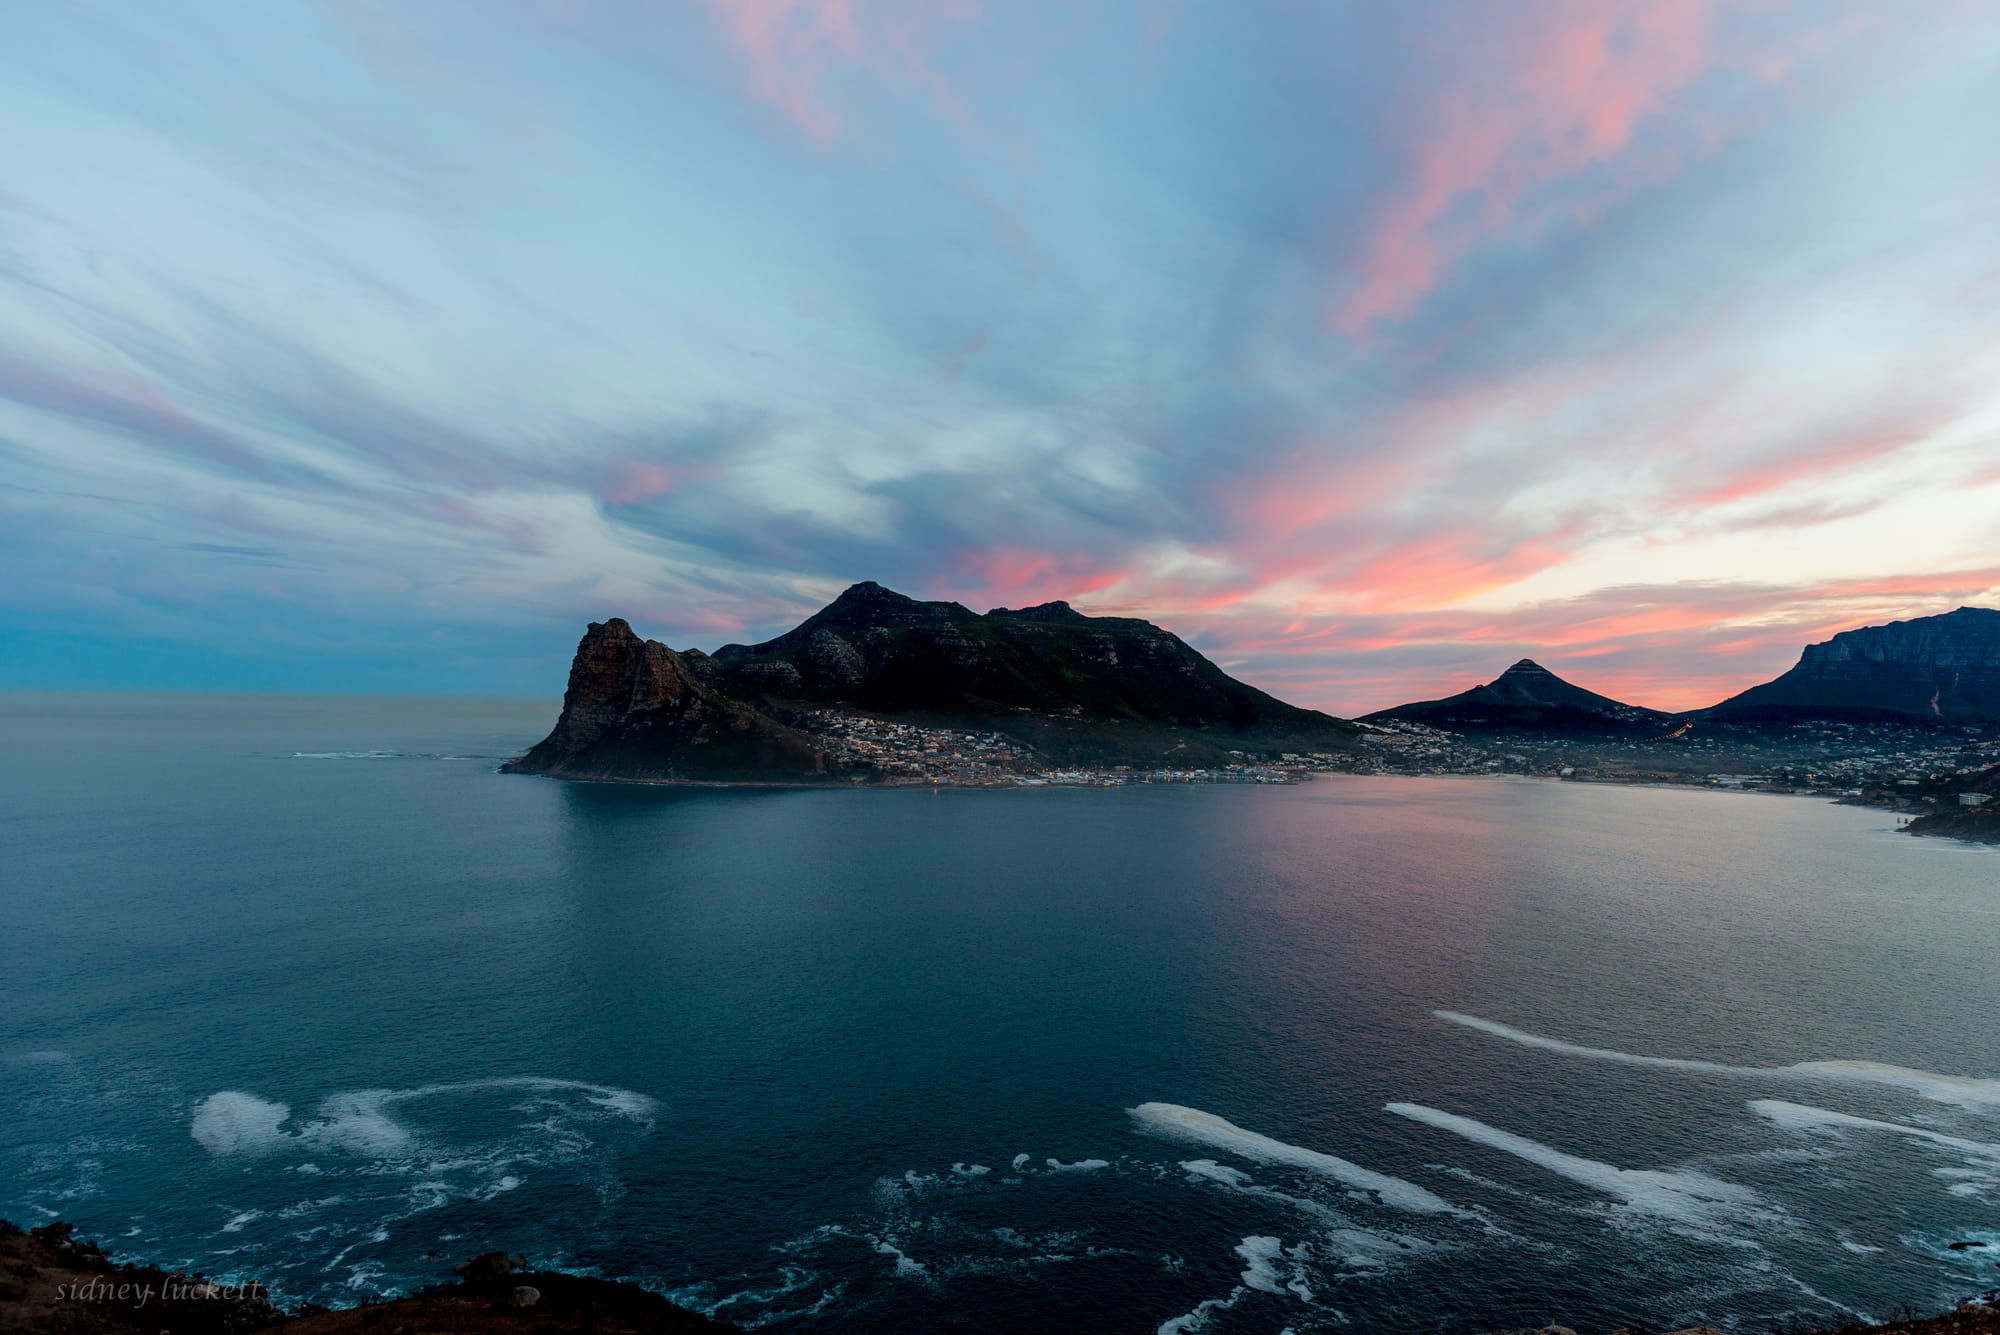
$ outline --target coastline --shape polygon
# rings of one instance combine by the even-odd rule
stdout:
[[[1016,778],[1012,780],[902,779],[854,779],[842,781],[760,780],[697,780],[597,774],[527,774],[531,777],[570,783],[606,784],[675,789],[763,791],[871,791],[904,790],[1018,791],[1025,789],[1090,789],[1162,786],[1189,787],[1284,787],[1329,778],[1380,778],[1413,780],[1515,781],[1807,799],[1912,817],[1897,826],[1895,832],[1921,837],[1951,839],[1974,846],[2000,846],[2000,821],[1968,829],[1941,822],[1926,828],[1923,822],[1937,818],[1904,811],[1891,800],[1833,796],[1823,791],[1802,791],[1781,787],[1680,782],[1655,777],[1629,778],[1602,776],[1582,778],[1531,772],[1362,772],[1332,769],[1280,769],[1283,777],[1261,778],[1226,777],[1166,779],[1114,774],[1092,779]],[[523,772],[503,767],[496,772],[518,775]]]
[[[0,1220],[0,1334],[59,1331],[79,1335],[246,1335],[277,1330],[289,1335],[348,1335],[357,1331],[482,1332],[618,1335],[726,1335],[741,1329],[693,1312],[640,1285],[532,1268],[524,1257],[486,1252],[454,1267],[455,1279],[411,1293],[344,1308],[280,1308],[258,1280],[223,1285],[192,1274],[116,1260],[98,1244],[74,1237],[71,1224],[56,1221],[27,1231]],[[1787,1335],[2000,1335],[2000,1289],[1966,1300],[1948,1313],[1808,1331],[1789,1329]],[[1493,1330],[1486,1335],[1580,1335],[1568,1326]],[[1720,1335],[1706,1326],[1681,1328],[1666,1335]],[[1611,1335],[1646,1335],[1639,1327],[1622,1327]]]

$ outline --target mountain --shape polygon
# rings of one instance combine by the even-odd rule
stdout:
[[[1735,722],[1785,722],[1808,719],[1868,722],[1927,721],[1963,722],[2000,720],[2000,610],[1964,607],[1948,613],[1846,631],[1804,649],[1798,664],[1779,678],[1746,691],[1706,711],[1708,718]]]
[[[661,643],[640,639],[623,619],[590,624],[573,660],[561,714],[550,736],[504,768],[509,772],[584,778],[626,778],[671,781],[745,782],[780,776],[793,780],[834,778],[826,751],[816,740],[716,691],[696,678],[680,655]]]
[[[1350,748],[1359,731],[1352,723],[1290,705],[1234,679],[1176,636],[1142,619],[1086,616],[1062,602],[978,614],[957,603],[920,601],[864,581],[785,634],[756,645],[726,645],[711,655],[640,640],[622,620],[595,625],[580,643],[561,717],[549,737],[510,767],[517,772],[669,779],[827,779],[868,777],[873,750],[844,743],[856,718],[899,720],[925,734],[896,733],[895,746],[936,748],[968,731],[999,735],[993,754],[1058,764],[1206,765],[1226,761],[1234,751],[1256,755]]]
[[[1676,725],[1671,715],[1623,703],[1571,684],[1531,659],[1521,659],[1493,681],[1446,698],[1402,705],[1365,716],[1363,722],[1394,720],[1417,722],[1453,731],[1472,732],[1511,731],[1646,735],[1669,731]]]

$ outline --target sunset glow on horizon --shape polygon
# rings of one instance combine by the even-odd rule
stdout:
[[[0,107],[15,130],[0,179],[1,685],[553,693],[584,622],[616,616],[680,648],[768,638],[861,579],[983,610],[1052,600],[1157,621],[1254,686],[1343,716],[1462,690],[1529,656],[1587,689],[1662,710],[1703,707],[1787,669],[1803,645],[1847,628],[2000,601],[2000,5],[1533,0],[1514,5],[850,0],[299,2],[16,8],[0,19]]]

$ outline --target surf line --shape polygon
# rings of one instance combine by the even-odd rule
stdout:
[[[1937,1073],[1870,1061],[1837,1060],[1811,1061],[1772,1067],[1736,1065],[1700,1059],[1652,1056],[1570,1043],[1462,1013],[1439,1009],[1432,1013],[1440,1019],[1522,1045],[1586,1059],[1638,1066],[1760,1079],[1801,1079],[1872,1084],[1903,1089],[1928,1100],[1974,1110],[2000,1109],[2000,1081]]]

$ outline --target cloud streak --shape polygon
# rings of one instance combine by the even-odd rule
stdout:
[[[38,635],[83,611],[108,642],[170,646],[177,672],[209,655],[218,685],[328,676],[476,689],[552,689],[579,621],[621,614],[680,644],[765,636],[862,577],[983,607],[1053,600],[1161,620],[1260,686],[1344,713],[1447,692],[1533,653],[1598,689],[1667,708],[1706,703],[1785,667],[1802,642],[1846,625],[1994,598],[2000,350],[1982,294],[1999,271],[1984,128],[2000,109],[2000,19],[1973,6],[1897,13],[1843,4],[1540,0],[1504,9],[1130,3],[1091,8],[870,0],[715,0],[700,6],[270,4],[192,0],[174,14],[18,10],[0,20],[0,112],[22,135],[0,203],[0,630]],[[254,631],[270,649],[253,671],[231,657]],[[440,626],[481,652],[438,649]]]

